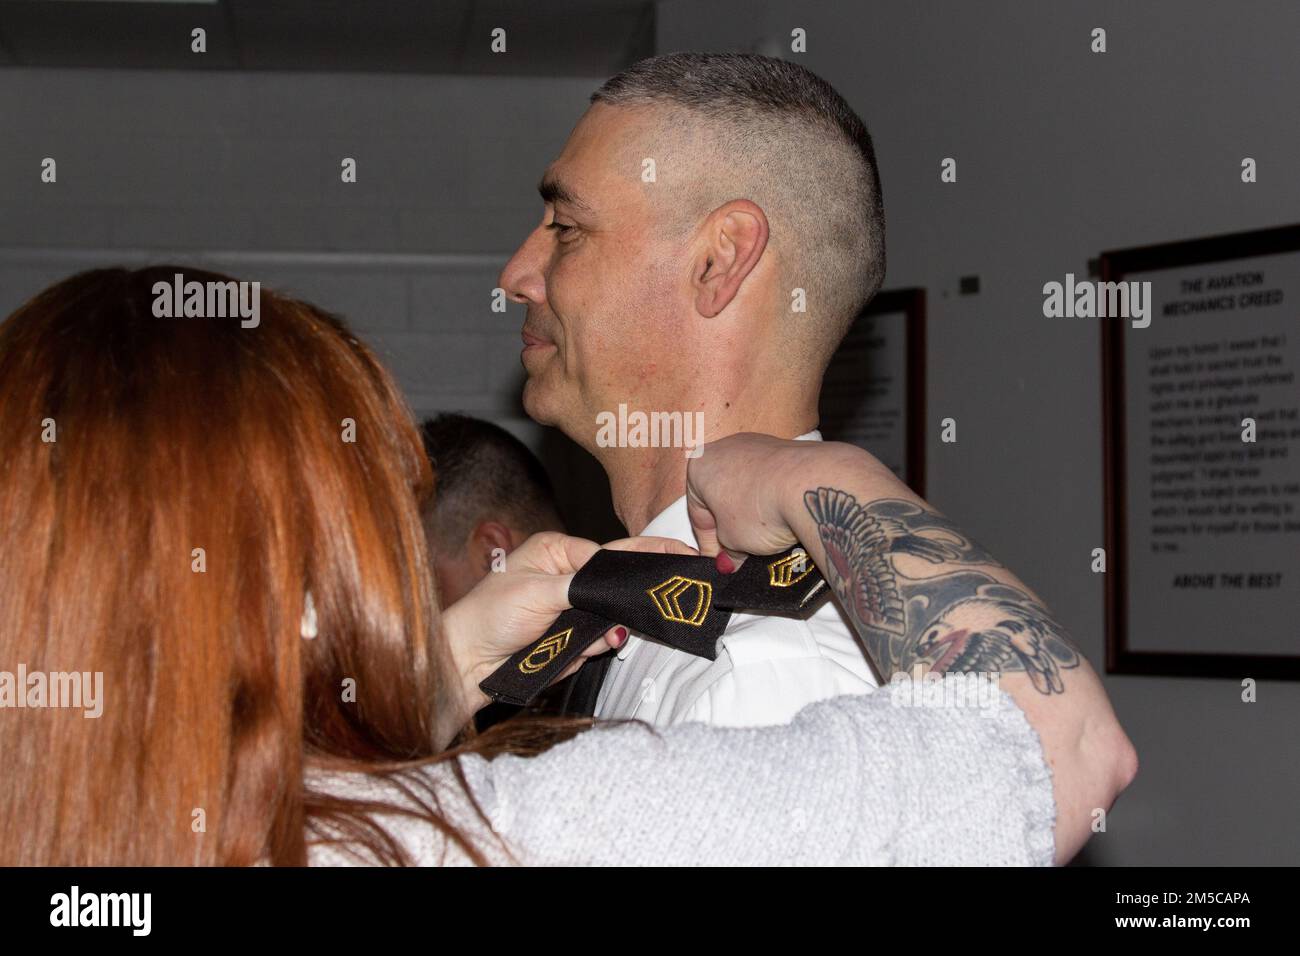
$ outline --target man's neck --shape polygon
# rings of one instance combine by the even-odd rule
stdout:
[[[683,449],[646,448],[642,449],[610,449],[620,454],[612,456],[603,463],[610,480],[611,494],[615,512],[630,534],[639,535],[652,520],[685,492],[686,462]]]
[[[615,448],[604,449],[599,459],[609,478],[614,511],[630,535],[639,535],[654,518],[685,493],[688,461],[685,449],[677,447],[641,448]],[[718,428],[706,427],[705,438],[710,442],[738,432],[757,432],[783,438],[794,438],[816,428],[817,419],[815,399],[799,406],[775,401],[768,403],[769,408],[752,414],[736,411],[719,417]]]

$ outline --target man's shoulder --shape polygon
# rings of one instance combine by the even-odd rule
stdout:
[[[731,666],[730,657],[723,651],[716,660],[710,660],[666,647],[635,635],[616,659],[611,662],[600,693],[596,713],[600,718],[638,718],[660,726],[678,722],[676,716],[689,709],[691,701],[721,678]]]
[[[695,721],[731,726],[747,726],[785,722],[807,704],[836,695],[868,692],[878,685],[859,643],[833,603],[828,601],[807,617],[735,613],[720,641],[718,658],[715,662],[645,642],[617,673],[610,675],[601,716],[637,716],[660,726]]]
[[[739,668],[755,662],[796,659],[823,660],[836,665],[850,665],[850,669],[870,675],[870,670],[860,642],[837,605],[831,600],[825,599],[811,612],[801,616],[770,614],[734,613],[721,639],[732,660],[733,666]]]

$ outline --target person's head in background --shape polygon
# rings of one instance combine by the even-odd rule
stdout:
[[[245,329],[238,318],[155,318],[156,285],[169,289],[177,271],[193,282],[234,283],[229,277],[173,265],[136,270],[104,269],[73,276],[36,295],[0,326],[0,670],[103,676],[96,706],[6,708],[0,716],[0,865],[303,864],[308,836],[346,831],[383,861],[400,856],[363,805],[317,789],[306,775],[310,769],[381,771],[438,755],[434,722],[452,691],[420,506],[433,484],[419,432],[392,377],[339,320],[305,303],[261,289],[259,325]],[[431,807],[430,822],[456,835]]]
[[[685,462],[678,449],[601,447],[597,418],[624,405],[643,412],[701,413],[707,441],[747,429],[790,438],[815,427],[821,378],[837,344],[884,280],[885,218],[872,142],[862,121],[830,85],[800,65],[752,54],[679,53],[644,60],[604,83],[541,181],[544,216],[503,270],[499,282],[511,298],[528,306],[524,326],[525,408],[536,421],[557,426],[597,457],[610,475],[616,511],[632,533],[683,491]]]
[[[443,414],[423,422],[421,430],[426,452],[434,471],[435,491],[423,507],[424,526],[430,539],[440,602],[445,607],[460,599],[502,558],[535,532],[563,530],[552,486],[543,465],[524,444],[504,429],[488,421],[459,414]]]

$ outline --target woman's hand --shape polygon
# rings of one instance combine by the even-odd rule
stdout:
[[[724,550],[736,564],[747,554],[775,554],[798,544],[791,510],[802,511],[802,496],[809,476],[828,473],[843,464],[859,473],[885,467],[861,449],[836,443],[785,440],[755,433],[738,433],[704,445],[701,455],[688,461],[687,488],[688,513],[703,555],[715,555]],[[726,559],[719,559],[724,571]]]
[[[457,729],[489,701],[477,685],[514,653],[536,640],[561,612],[569,608],[568,590],[574,574],[602,547],[591,541],[552,532],[534,534],[505,558],[506,570],[488,573],[470,592],[443,612],[443,633],[457,677],[462,699],[451,721]],[[602,546],[613,550],[632,550],[674,554],[695,554],[695,550],[677,540],[642,537],[618,540]],[[558,680],[576,671],[587,658],[621,645],[627,636],[624,628],[614,627],[567,668]]]

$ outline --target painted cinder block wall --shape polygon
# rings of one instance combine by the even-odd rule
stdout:
[[[603,538],[620,534],[601,473],[591,458],[559,434],[528,421],[519,404],[521,306],[490,310],[500,267],[543,213],[535,187],[546,162],[558,152],[600,78],[582,79],[0,68],[0,116],[5,117],[5,149],[0,152],[0,317],[36,291],[82,268],[167,262],[204,265],[299,295],[344,316],[391,366],[417,415],[461,410],[496,420],[537,449],[562,484],[560,505],[577,532]],[[57,183],[41,183],[41,161],[48,156],[57,161]],[[343,158],[356,159],[357,182],[342,183]]]

